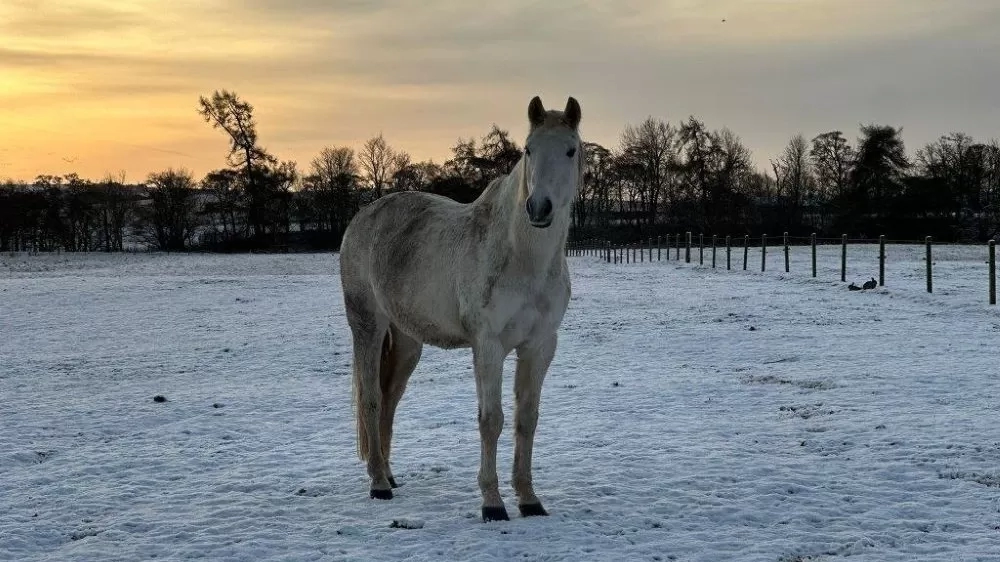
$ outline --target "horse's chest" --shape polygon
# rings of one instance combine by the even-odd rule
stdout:
[[[534,291],[502,291],[496,296],[494,313],[500,338],[506,348],[512,349],[527,341],[554,333],[562,320],[568,300],[568,289],[558,284],[553,284]]]

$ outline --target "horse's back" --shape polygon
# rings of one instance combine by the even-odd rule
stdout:
[[[400,192],[384,196],[359,210],[347,227],[341,245],[341,262],[353,267],[373,263],[377,257],[386,257],[391,262],[407,261],[407,257],[420,245],[436,235],[440,236],[449,224],[461,214],[463,205],[441,196],[420,192]]]

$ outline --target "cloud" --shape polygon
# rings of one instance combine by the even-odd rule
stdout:
[[[916,0],[624,0],[613,3],[590,0],[509,1],[485,3],[450,0],[407,1],[229,0],[160,2],[95,0],[15,1],[0,3],[0,66],[10,79],[0,86],[0,119],[26,130],[31,122],[49,127],[68,120],[76,125],[63,140],[69,146],[113,133],[138,146],[164,146],[196,156],[188,166],[200,173],[223,164],[224,142],[196,116],[197,97],[222,88],[233,89],[256,106],[262,143],[281,157],[306,162],[327,144],[358,144],[378,131],[417,158],[443,159],[458,137],[481,136],[494,121],[519,137],[526,132],[525,106],[532,95],[541,94],[547,106],[560,106],[570,94],[582,101],[584,134],[607,145],[614,144],[623,125],[653,115],[675,122],[695,114],[714,128],[729,126],[766,162],[796,132],[812,135],[837,127],[850,136],[861,122],[880,121],[904,126],[910,147],[957,128],[979,137],[997,134],[1000,124],[993,95],[1000,87],[989,57],[1000,45],[994,31],[1000,22],[1000,5],[992,2]],[[19,153],[26,162],[49,140],[25,133],[34,153]],[[147,161],[136,148],[128,164],[140,170]]]

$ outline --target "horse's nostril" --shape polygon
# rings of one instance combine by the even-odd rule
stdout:
[[[553,208],[552,201],[547,197],[543,198],[540,202],[536,199],[530,196],[525,203],[525,208],[529,219],[533,222],[539,222],[544,221],[551,216]]]
[[[553,206],[551,201],[549,198],[545,198],[542,204],[541,215],[544,216],[548,216],[552,211]]]

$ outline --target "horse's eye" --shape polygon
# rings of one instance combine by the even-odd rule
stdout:
[[[574,148],[570,148],[566,153],[568,157],[573,157],[576,151],[576,149]]]

